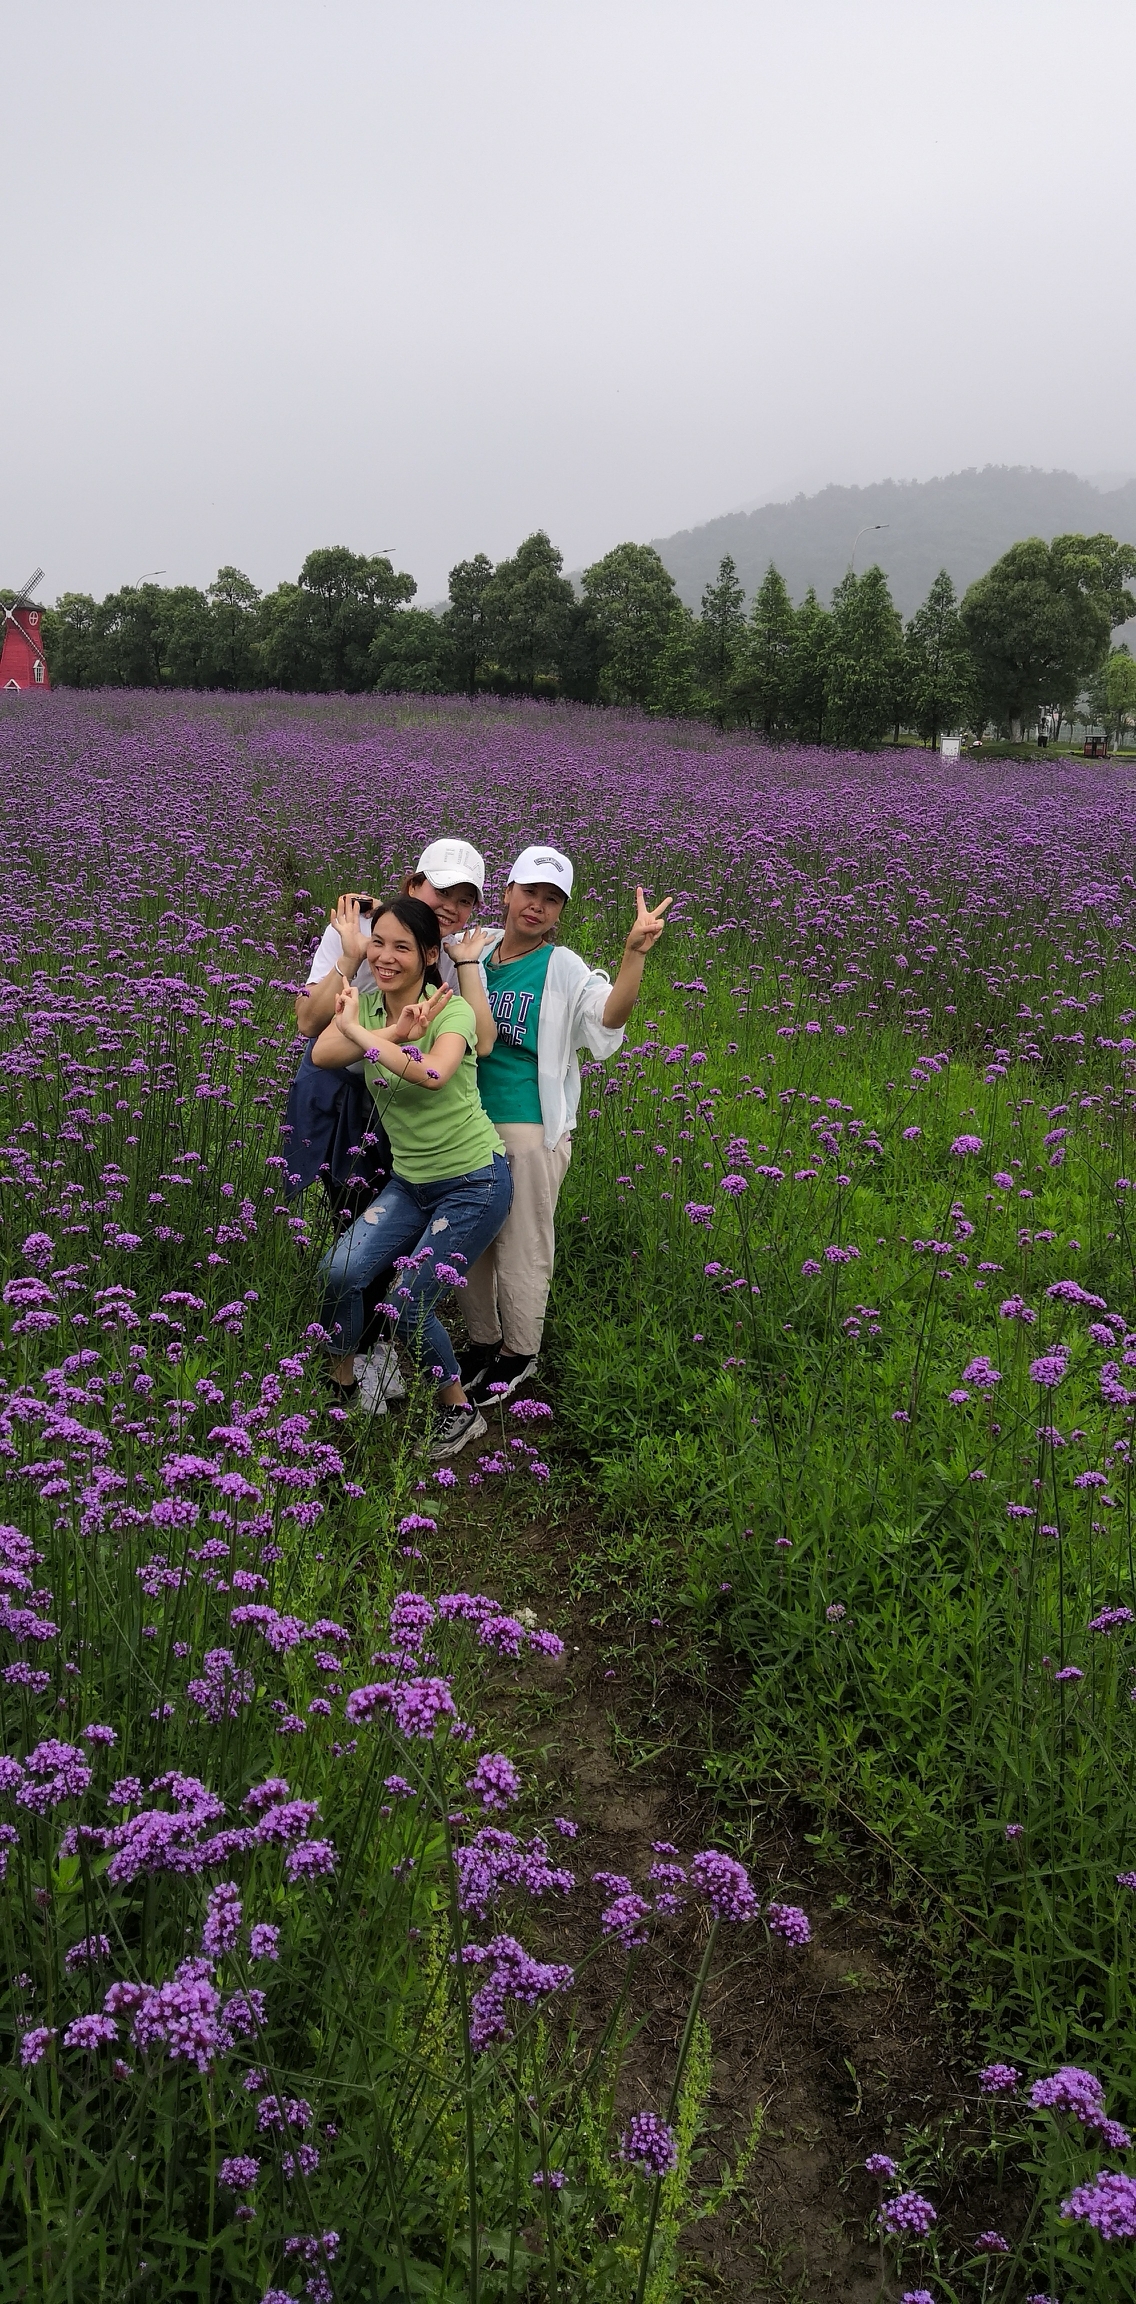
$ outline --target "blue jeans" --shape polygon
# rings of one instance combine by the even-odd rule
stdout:
[[[512,1204],[513,1182],[507,1159],[497,1153],[491,1165],[463,1175],[429,1183],[413,1183],[393,1175],[370,1208],[329,1249],[319,1266],[325,1289],[322,1319],[336,1357],[355,1351],[364,1323],[364,1292],[369,1282],[391,1265],[401,1263],[387,1297],[395,1311],[394,1332],[411,1351],[421,1372],[439,1382],[452,1382],[460,1375],[456,1355],[434,1309],[448,1288],[464,1283],[467,1270],[501,1230]]]

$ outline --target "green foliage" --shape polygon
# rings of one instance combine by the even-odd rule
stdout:
[[[954,586],[945,568],[938,573],[925,602],[908,623],[905,638],[906,676],[911,724],[935,748],[942,732],[960,730],[971,717],[974,683],[974,674],[962,628]]]
[[[735,695],[756,726],[772,739],[784,735],[793,723],[793,687],[797,621],[789,591],[779,571],[771,563],[751,606],[748,646],[735,681]]]
[[[1013,736],[1030,725],[1041,708],[1070,699],[1106,656],[1111,629],[1136,613],[1136,601],[1126,582],[1136,571],[1136,550],[1107,536],[1059,536],[1049,545],[1036,538],[1017,544],[966,592],[960,612],[963,632],[974,663],[978,714]]]
[[[722,726],[732,717],[734,683],[742,667],[745,643],[744,589],[737,580],[734,562],[727,554],[721,562],[716,582],[704,589],[696,638],[696,660],[715,720]]]
[[[902,717],[902,621],[893,605],[885,573],[876,565],[858,577],[851,569],[834,591],[827,652],[826,732],[835,742],[853,746],[873,745]]]
[[[512,558],[499,562],[484,590],[484,608],[491,638],[491,661],[508,682],[533,695],[541,678],[554,682],[572,630],[576,603],[572,585],[563,575],[563,556],[541,529],[525,540]]]
[[[653,692],[657,665],[667,641],[678,598],[673,580],[653,547],[626,543],[617,547],[583,572],[583,588],[595,616],[601,658],[600,695],[605,703],[646,705]]]

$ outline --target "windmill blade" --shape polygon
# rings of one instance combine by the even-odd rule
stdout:
[[[31,596],[35,589],[42,580],[45,572],[40,566],[33,573],[17,591],[15,605],[22,605],[30,602]]]

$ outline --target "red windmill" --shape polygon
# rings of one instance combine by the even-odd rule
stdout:
[[[50,684],[41,635],[41,612],[32,602],[31,595],[43,576],[43,569],[37,569],[18,592],[12,605],[3,607],[3,642],[0,651],[0,692],[19,692],[29,689],[48,689]]]

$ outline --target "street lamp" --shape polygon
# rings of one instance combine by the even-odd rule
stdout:
[[[862,535],[871,532],[877,532],[889,528],[889,523],[865,524],[857,534],[854,540],[849,562],[849,573],[853,573],[855,551]]]
[[[152,579],[163,576],[167,571],[162,570],[155,570],[144,572],[137,582],[136,589],[140,589],[143,584]]]

